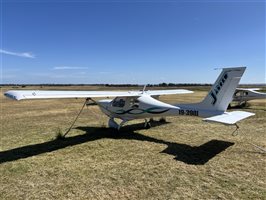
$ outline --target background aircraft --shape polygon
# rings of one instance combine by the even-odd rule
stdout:
[[[145,88],[141,91],[49,91],[27,90],[12,90],[5,93],[5,96],[16,100],[29,99],[69,98],[84,98],[92,101],[98,105],[104,114],[105,113],[109,118],[109,127],[118,129],[130,120],[139,119],[145,119],[145,127],[148,124],[146,119],[156,117],[175,116],[179,115],[184,116],[195,116],[204,117],[203,121],[216,122],[228,125],[236,124],[239,121],[255,114],[253,113],[241,111],[226,112],[227,107],[232,100],[233,95],[240,80],[246,68],[247,67],[236,67],[234,68],[224,68],[204,100],[198,103],[186,104],[175,104],[173,105],[162,102],[156,99],[161,95],[180,94],[193,93],[190,91],[181,89],[177,90],[159,90],[145,91]],[[94,98],[99,98],[108,97],[112,97],[115,99],[103,99],[95,102]],[[113,119],[120,119],[121,123],[118,123]],[[84,105],[88,102],[86,101]]]
[[[236,90],[233,96],[233,102],[237,102],[239,106],[245,106],[247,102],[248,101],[258,99],[265,99],[266,97],[266,93],[259,92],[257,91],[261,89],[259,88],[236,88]]]

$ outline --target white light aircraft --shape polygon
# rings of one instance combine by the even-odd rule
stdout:
[[[145,125],[147,125],[147,119],[155,117],[178,116],[196,116],[203,117],[204,121],[221,123],[228,125],[236,125],[237,122],[255,114],[253,113],[242,111],[225,112],[232,99],[237,86],[246,68],[247,67],[236,67],[234,68],[224,68],[204,100],[198,103],[184,104],[179,104],[171,105],[157,100],[160,95],[183,94],[192,93],[192,91],[180,89],[174,90],[156,90],[146,91],[145,88],[141,91],[50,91],[28,90],[13,90],[5,92],[5,96],[16,100],[29,99],[39,99],[62,98],[83,98],[90,99],[99,106],[103,113],[109,117],[109,127],[119,129],[128,121],[136,119],[145,119]],[[100,98],[115,98],[113,99],[106,99],[95,101],[94,98]],[[122,119],[121,123],[118,124],[114,119]]]
[[[257,91],[261,89],[259,88],[236,88],[236,90],[233,96],[233,102],[237,102],[239,106],[240,105],[246,105],[247,101],[258,99],[266,99],[266,93],[259,92]]]

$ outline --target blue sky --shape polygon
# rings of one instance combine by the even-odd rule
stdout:
[[[1,0],[1,46],[0,50],[1,60],[1,83],[131,83],[137,83],[141,84],[166,82],[183,83],[213,83],[220,72],[213,69],[215,68],[235,66],[248,66],[241,83],[265,83],[265,1],[259,1],[219,1],[214,2],[206,1],[181,1],[165,3],[161,1],[139,2],[132,1],[122,2],[101,1],[97,3],[93,1],[70,2],[66,1],[27,1]]]

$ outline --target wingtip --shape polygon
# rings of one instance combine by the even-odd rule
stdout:
[[[4,93],[4,97],[5,96],[11,99],[16,100],[18,101],[22,99],[22,98],[19,97],[21,96],[16,95],[14,91],[8,91]]]

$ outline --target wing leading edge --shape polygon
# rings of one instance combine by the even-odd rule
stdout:
[[[93,98],[114,97],[129,97],[140,96],[143,94],[143,91],[66,91],[46,90],[11,90],[4,93],[5,96],[15,100],[30,99],[53,99],[60,98],[58,99],[67,98]],[[144,91],[144,93],[149,94],[147,95],[155,96],[175,94],[183,94],[194,93],[191,91],[182,89],[179,89],[175,90],[158,90]]]

